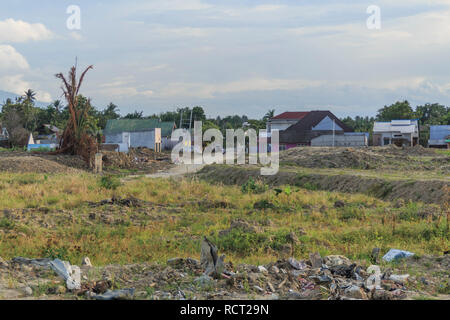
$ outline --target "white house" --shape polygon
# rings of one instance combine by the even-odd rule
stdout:
[[[274,117],[267,121],[267,131],[270,132],[273,130],[283,131],[295,124],[297,123],[306,116],[310,112],[285,112],[281,114]]]
[[[389,122],[375,122],[373,130],[373,142],[374,146],[383,146],[387,145],[394,144],[398,146],[413,146],[417,144],[419,140],[419,127],[418,120],[393,120]]]

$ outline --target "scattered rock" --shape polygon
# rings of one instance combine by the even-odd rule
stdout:
[[[33,294],[33,290],[28,286],[24,288],[24,293],[28,296],[32,296]]]
[[[391,280],[395,282],[395,283],[404,284],[409,280],[407,279],[411,276],[408,274],[402,275],[398,275],[392,274],[394,275],[390,275],[389,280]]]
[[[109,290],[105,293],[101,295],[95,295],[93,298],[97,300],[128,300],[133,298],[135,289],[133,288],[129,289],[117,290],[113,291]]]
[[[66,289],[65,287],[60,285],[60,287],[59,285],[56,289],[56,294],[60,295],[65,294],[67,290]]]
[[[372,263],[379,263],[380,248],[373,248],[371,253],[371,257]]]
[[[345,207],[345,203],[343,201],[337,200],[339,201],[335,201],[334,206],[336,208],[341,208]]]
[[[194,283],[204,289],[207,288],[213,287],[215,283],[214,282],[213,278],[207,275],[202,275],[194,280]]]
[[[350,298],[357,299],[364,299],[364,300],[368,299],[367,295],[364,290],[360,287],[353,285],[351,285],[351,286],[345,289],[343,293],[345,296]]]
[[[205,237],[204,238],[201,245],[201,264],[205,271],[205,275],[211,276],[215,278],[220,278],[225,266],[224,267],[224,262],[225,256],[223,255],[219,257],[217,253],[218,251],[216,246]]]
[[[316,269],[317,268],[321,268],[323,263],[323,262],[322,258],[318,252],[317,252],[313,254],[310,254],[310,260],[312,268]]]
[[[300,270],[302,270],[308,267],[307,266],[303,261],[297,261],[297,260],[293,258],[289,258],[288,261],[291,266],[295,269]]]
[[[324,259],[324,263],[329,267],[334,267],[342,265],[351,265],[351,261],[347,258],[343,256],[339,255],[329,255],[331,256],[326,256]]]
[[[84,266],[88,267],[92,267],[92,265],[90,259],[88,257],[84,257],[82,260],[81,265]]]
[[[268,270],[263,266],[258,266],[258,271],[262,273],[267,274],[268,272]]]

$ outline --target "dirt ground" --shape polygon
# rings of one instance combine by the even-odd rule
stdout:
[[[69,155],[52,155],[41,153],[37,153],[14,151],[0,152],[0,171],[16,173],[71,173],[90,170],[81,157]],[[172,167],[169,153],[156,153],[151,150],[144,148],[132,149],[129,154],[103,151],[103,164],[104,170],[108,173],[142,173],[149,174],[168,169]]]
[[[391,145],[386,147],[352,148],[319,148],[303,147],[290,149],[280,153],[280,163],[283,165],[292,165],[309,168],[345,168],[371,170],[407,170],[436,171],[448,175],[450,174],[450,157],[445,155],[436,153],[434,149],[427,149],[420,146],[402,148]]]

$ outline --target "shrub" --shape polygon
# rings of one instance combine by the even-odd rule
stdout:
[[[251,176],[247,181],[247,182],[242,185],[241,190],[244,193],[249,193],[258,194],[266,192],[268,189],[268,185],[263,183],[260,181],[255,181]]]
[[[100,182],[99,182],[101,187],[110,190],[116,190],[121,184],[120,180],[116,177],[111,175],[106,175],[108,176],[103,176],[100,178]]]

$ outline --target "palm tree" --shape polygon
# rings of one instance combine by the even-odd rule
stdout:
[[[275,109],[271,109],[273,110],[269,110],[265,115],[263,118],[264,122],[265,121],[269,120],[274,117],[275,111]]]
[[[24,95],[25,101],[29,101],[32,102],[36,100],[36,91],[35,93],[32,89],[28,89],[28,90],[24,92]]]

